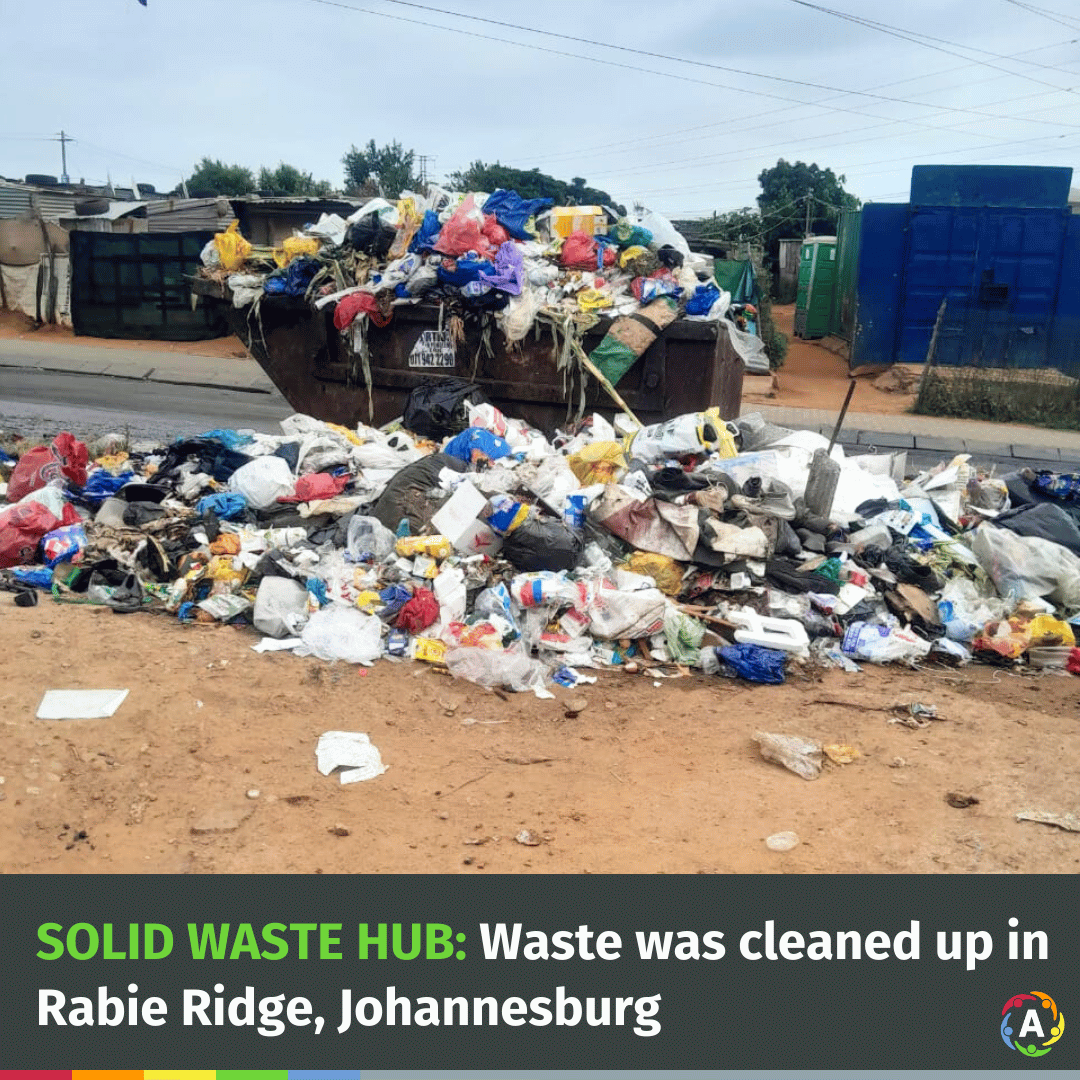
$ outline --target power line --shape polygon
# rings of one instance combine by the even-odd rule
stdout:
[[[834,9],[824,7],[806,0],[790,0],[791,3],[883,33],[931,49],[964,59],[972,59],[934,42],[945,40],[938,38],[932,38],[928,40],[919,40],[919,38],[929,38],[928,34],[913,36],[912,32]],[[1015,72],[983,60],[974,60],[980,65],[1057,90],[1077,94],[1076,90],[1041,80],[1023,72]],[[951,42],[945,42],[960,48],[971,49],[971,47]]]
[[[340,0],[307,0],[312,3],[404,22],[410,24],[519,47],[632,71],[636,74],[648,74],[731,91],[806,105],[816,104],[777,94],[675,74],[547,47],[448,26],[443,26],[345,3]],[[490,23],[519,30],[632,53],[774,81],[829,91],[836,94],[863,96],[890,103],[914,105],[925,108],[927,103],[837,87],[676,57],[582,38],[440,9],[403,0],[386,1],[446,16]],[[999,121],[1004,118],[997,115],[959,106],[938,106],[948,111],[986,117]],[[832,106],[831,111],[849,112],[864,116],[877,116],[854,109]],[[1036,120],[1032,122],[1056,126],[1079,127],[1062,121]],[[1013,72],[1006,73],[1023,77]]]
[[[1006,0],[1006,2],[1048,20],[1070,28],[1079,28],[1076,22],[1063,21],[1069,18],[1061,13],[1037,7],[1038,6],[1020,2],[1020,0]]]
[[[543,161],[548,162],[571,158],[591,157],[600,154],[605,154],[612,149],[625,149],[630,146],[643,144],[668,139],[675,135],[705,131],[719,127],[726,127],[732,135],[749,130],[757,131],[765,127],[786,123],[788,120],[779,120],[767,125],[753,123],[744,128],[731,129],[729,120],[725,120],[673,130],[629,140],[622,139],[604,144],[593,144],[589,147],[543,155]],[[927,75],[912,76],[868,88],[877,89],[952,73],[978,64],[970,63]],[[826,101],[834,100],[833,96],[811,105],[783,107],[741,117],[740,120],[757,120],[764,117],[793,112],[802,107],[822,107]],[[1001,99],[987,104],[991,106],[1001,104],[1008,104],[1042,95],[1040,92],[1018,98]],[[1025,50],[1026,54],[1074,43],[1075,39]],[[672,142],[667,142],[664,146],[674,146],[694,139],[683,139]],[[960,130],[953,128],[942,128],[935,125],[926,125],[929,130]],[[992,76],[980,82],[990,82],[995,81],[1002,76]],[[524,162],[525,158],[512,158],[510,162]],[[968,82],[956,85],[971,86],[980,84]],[[927,119],[939,114],[932,113],[922,119]]]

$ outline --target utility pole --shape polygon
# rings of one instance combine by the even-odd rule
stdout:
[[[426,155],[417,155],[419,174],[419,178],[422,185],[427,185],[427,168],[429,161],[433,165],[435,160],[434,156]]]
[[[804,238],[811,236],[811,214],[813,199],[812,193],[808,192],[806,196],[805,226],[804,233]]]
[[[62,169],[61,182],[66,185],[70,182],[67,170],[66,157],[66,143],[75,140],[66,134],[62,128],[58,136],[54,141],[60,141],[62,148]]]

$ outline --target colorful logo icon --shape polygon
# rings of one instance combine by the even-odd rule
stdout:
[[[1001,1035],[1006,1045],[1027,1057],[1040,1057],[1050,1052],[1052,1045],[1061,1038],[1064,1028],[1064,1019],[1050,995],[1036,991],[1016,995],[1008,1000],[1002,1010]]]

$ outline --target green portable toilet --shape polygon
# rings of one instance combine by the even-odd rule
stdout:
[[[837,238],[832,236],[806,238],[801,249],[794,330],[797,336],[804,338],[819,338],[829,334],[834,294],[837,283]]]

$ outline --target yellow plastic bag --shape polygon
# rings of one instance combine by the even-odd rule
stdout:
[[[637,245],[632,245],[621,252],[619,259],[619,263],[620,267],[625,268],[633,261],[641,256],[649,254],[649,249],[643,246]]]
[[[240,234],[238,221],[234,220],[224,233],[215,234],[214,241],[223,269],[233,271],[240,269],[251,255],[252,245]]]
[[[585,486],[618,482],[628,466],[622,443],[614,441],[598,441],[588,445],[568,457],[568,464],[577,479]]]
[[[320,242],[317,238],[299,237],[287,237],[283,243],[282,247],[274,250],[274,259],[278,267],[283,268],[289,264],[292,260],[301,255],[316,256],[320,248]]]
[[[1062,646],[1073,648],[1076,644],[1075,635],[1069,624],[1050,615],[1042,614],[1033,618],[1027,628],[1030,639],[1030,645],[1034,647],[1045,646]]]
[[[407,253],[409,246],[420,227],[423,218],[412,198],[398,200],[396,207],[398,214],[397,234],[387,256],[390,261],[402,257]]]
[[[587,288],[578,292],[577,299],[580,310],[584,312],[591,312],[606,309],[614,305],[610,294],[597,289]]]
[[[641,551],[637,551],[629,557],[624,565],[627,570],[653,579],[660,590],[671,597],[677,595],[681,589],[684,572],[684,566],[669,556]]]

